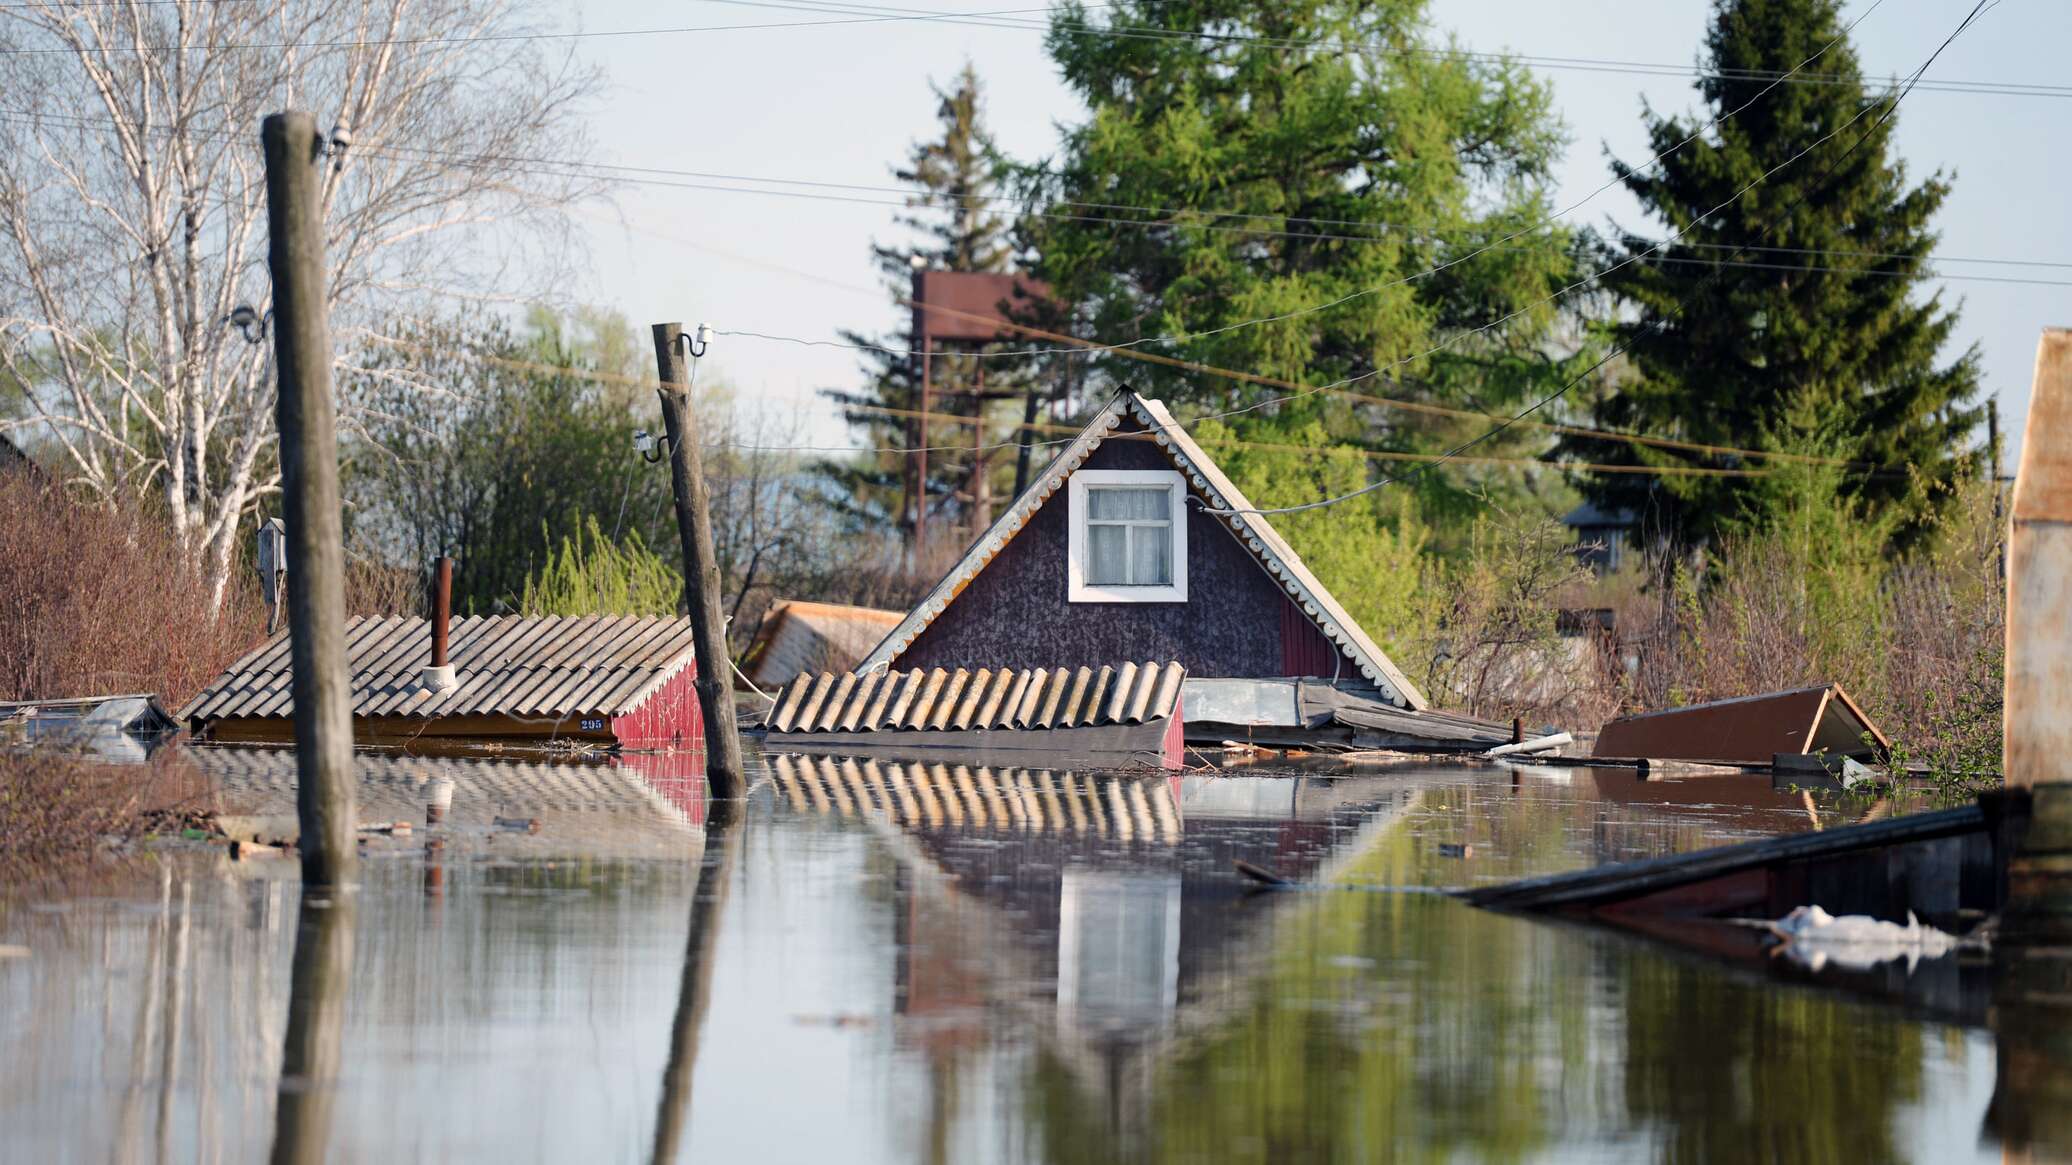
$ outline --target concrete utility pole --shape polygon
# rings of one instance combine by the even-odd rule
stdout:
[[[325,284],[324,232],[319,209],[322,141],[311,114],[292,112],[268,116],[261,125],[268,198],[269,248],[278,385],[277,413],[290,569],[287,580],[302,868],[305,887],[349,884],[356,868],[356,814],[352,767],[351,700],[344,631],[342,526]]]
[[[684,564],[687,604],[693,627],[696,658],[696,688],[706,740],[706,773],[711,796],[721,802],[740,799],[745,791],[744,765],[731,694],[731,669],[722,610],[721,577],[715,553],[702,467],[701,437],[689,393],[688,371],[681,346],[681,324],[665,323],[652,325],[659,380],[658,394],[671,454],[672,484]]]

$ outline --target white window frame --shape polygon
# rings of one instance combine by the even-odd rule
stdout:
[[[1187,602],[1187,525],[1185,480],[1179,472],[1164,470],[1103,470],[1081,469],[1068,480],[1068,602],[1161,603]],[[1172,585],[1149,586],[1089,584],[1086,579],[1088,488],[1110,486],[1141,488],[1163,485],[1170,491]]]

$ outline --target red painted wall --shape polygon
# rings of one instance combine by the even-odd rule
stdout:
[[[704,741],[701,716],[694,686],[696,667],[695,663],[686,667],[652,695],[625,714],[611,718],[609,728],[618,743],[624,749],[702,749]]]
[[[1322,677],[1359,678],[1357,670],[1349,661],[1341,661],[1337,648],[1293,601],[1281,603],[1280,612],[1281,675]]]

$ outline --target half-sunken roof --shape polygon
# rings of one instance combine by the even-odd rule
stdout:
[[[430,663],[430,634],[424,618],[362,617],[349,620],[346,630],[354,716],[431,717],[477,714],[517,714],[536,716],[617,715],[636,706],[694,660],[689,619],[628,616],[542,617],[498,616],[457,619],[450,624],[448,663],[456,669],[457,686],[442,693],[423,688],[418,672]],[[181,710],[180,719],[191,724],[220,718],[287,717],[293,713],[288,633],[284,631],[233,665]]]
[[[1295,551],[1185,431],[1160,402],[1121,389],[933,588],[858,666],[865,672],[894,662],[1066,482],[1094,450],[1130,416],[1140,422],[1191,489],[1221,520],[1303,613],[1364,678],[1375,684],[1389,702],[1418,711],[1428,706],[1425,698],[1307,567]]]
[[[764,618],[743,658],[744,673],[758,687],[775,688],[803,673],[851,670],[902,618],[901,613],[865,607],[797,600],[780,600]]]

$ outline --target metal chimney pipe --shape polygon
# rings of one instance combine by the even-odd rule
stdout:
[[[442,555],[435,561],[431,597],[431,663],[420,671],[420,684],[431,692],[446,692],[458,686],[457,672],[448,662],[448,637],[451,609],[452,560]]]
[[[452,560],[445,555],[435,561],[432,585],[431,606],[431,666],[444,667],[448,662],[449,625],[451,616]]]

